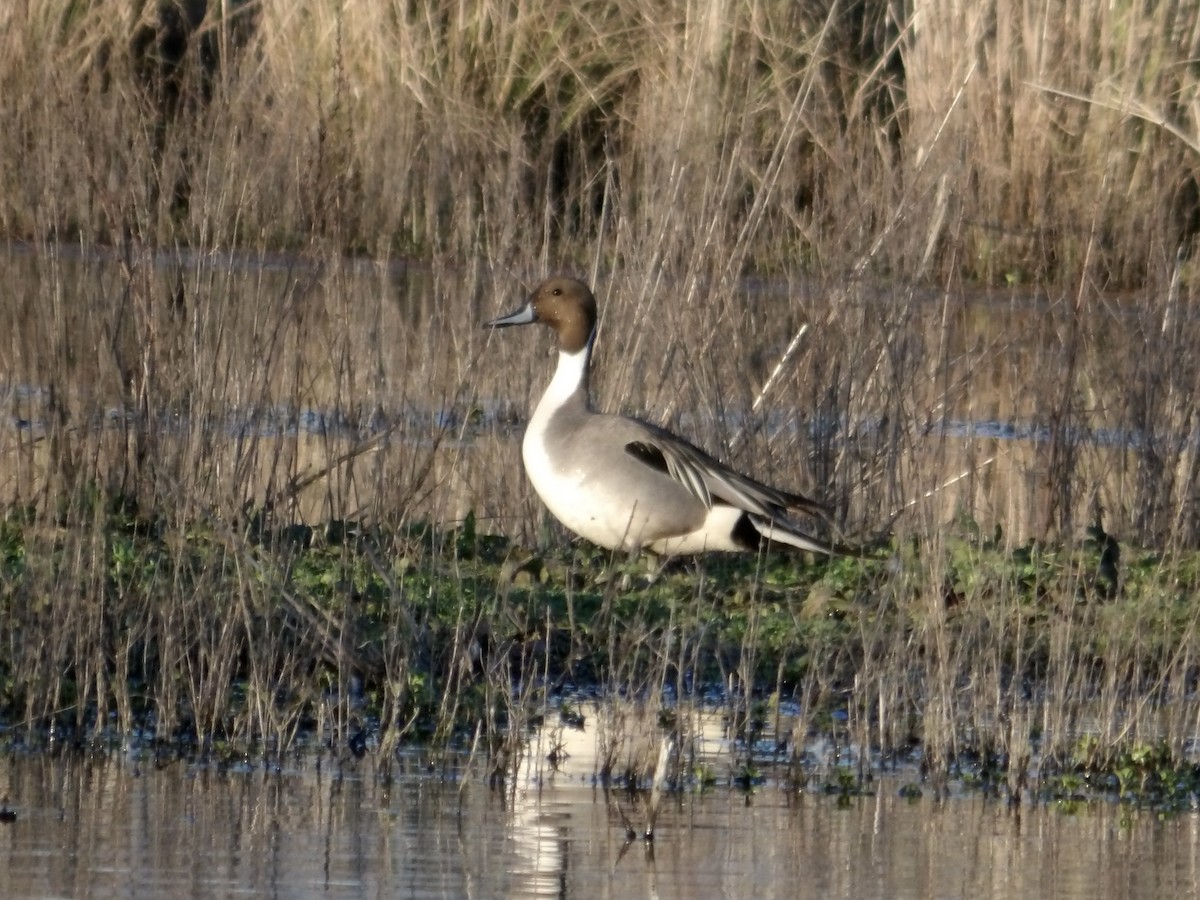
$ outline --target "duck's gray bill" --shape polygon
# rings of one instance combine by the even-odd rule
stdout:
[[[535,314],[532,304],[527,304],[518,310],[485,323],[485,327],[495,328],[535,323]]]

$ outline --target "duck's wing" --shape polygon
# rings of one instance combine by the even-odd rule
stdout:
[[[718,501],[766,518],[779,518],[791,511],[799,511],[828,521],[830,511],[822,504],[804,496],[770,487],[730,469],[693,445],[659,429],[646,425],[646,433],[625,444],[626,452],[645,464],[667,474],[710,508]]]

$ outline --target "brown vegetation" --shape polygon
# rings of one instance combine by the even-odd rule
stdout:
[[[315,607],[297,592],[295,559],[261,552],[297,523],[454,523],[473,509],[483,530],[546,546],[545,519],[522,479],[508,421],[521,419],[550,366],[533,335],[499,343],[475,326],[526,283],[560,268],[591,277],[604,309],[596,389],[602,406],[645,411],[772,482],[829,495],[850,528],[881,522],[897,511],[901,567],[830,588],[891,610],[864,616],[858,639],[813,651],[802,689],[816,708],[844,695],[847,659],[861,664],[852,724],[874,744],[903,744],[915,718],[948,749],[961,733],[960,685],[977,686],[966,721],[1007,748],[1033,717],[1022,677],[1065,694],[1093,675],[1099,687],[1059,711],[1059,740],[1101,696],[1115,745],[1133,685],[1178,698],[1197,667],[1189,569],[1170,556],[1152,557],[1170,638],[1150,640],[1135,607],[1075,606],[1096,584],[1071,566],[1052,581],[1053,603],[1007,569],[973,581],[967,566],[1040,538],[1071,545],[1098,523],[1129,545],[1184,551],[1200,539],[1195,497],[1200,385],[1192,244],[1200,215],[1196,3],[1161,7],[929,4],[898,19],[886,4],[430,4],[224,3],[29,3],[0,11],[0,229],[9,240],[0,376],[9,418],[0,429],[0,495],[30,563],[5,581],[3,703],[32,723],[115,708],[125,729],[135,720],[129,676],[146,679],[141,703],[170,724],[182,705],[195,732],[285,736],[324,702],[321,686],[364,678],[379,693],[382,721],[401,727],[419,705],[445,698],[438,729],[449,729],[495,617],[503,619],[517,669],[496,669],[489,704],[525,703],[501,687],[546,646],[514,637],[540,629],[538,599],[472,601],[419,619],[400,604],[361,617],[390,629],[382,645],[360,632],[359,581]],[[640,645],[609,606],[587,629],[613,628],[609,675],[628,684],[662,683],[712,650],[702,621],[675,658],[652,642],[658,619],[643,610]],[[421,569],[420,549],[398,543],[340,560],[398,604],[410,596],[398,565]],[[114,547],[150,532],[171,578],[112,573]],[[970,433],[970,424],[1014,423],[1037,439],[1018,442]],[[751,635],[725,674],[749,684],[759,638]],[[699,577],[692,604],[718,619],[728,598],[709,598]],[[1077,638],[1084,619],[1111,658]],[[1182,718],[1168,728],[1177,748],[1185,744]],[[799,635],[786,654],[810,653]]]
[[[783,3],[363,4],[252,2],[53,3],[35,0],[5,11],[0,225],[10,236],[211,247],[311,247],[482,261],[499,268],[540,269],[586,259],[647,273],[703,267],[709,277],[739,275],[746,267],[842,276],[858,266],[884,276],[1115,286],[1162,282],[1197,230],[1198,44],[1194,3],[1159,6],[1033,2],[1007,6]]]

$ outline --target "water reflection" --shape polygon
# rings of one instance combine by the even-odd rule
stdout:
[[[480,779],[437,776],[414,760],[387,783],[367,760],[352,769],[310,755],[285,768],[246,766],[220,771],[175,762],[158,768],[119,757],[58,756],[0,760],[0,790],[18,812],[17,822],[0,825],[0,859],[7,897],[222,897],[243,894],[289,897],[855,897],[1195,897],[1200,883],[1200,818],[1192,814],[1163,820],[1102,802],[1069,814],[1052,805],[1026,808],[1019,815],[979,797],[902,800],[894,780],[882,779],[875,794],[842,805],[823,795],[791,795],[771,786],[749,796],[726,789],[669,798],[660,813],[652,855],[640,841],[627,848],[618,798],[592,786],[585,774],[531,770],[507,791],[492,790]]]

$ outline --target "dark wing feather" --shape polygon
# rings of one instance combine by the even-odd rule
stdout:
[[[803,496],[769,487],[730,469],[696,447],[664,432],[660,439],[655,439],[661,430],[642,422],[652,432],[647,439],[625,444],[626,452],[648,465],[669,475],[710,509],[716,500],[768,518],[784,517],[788,510],[797,510],[828,520],[828,511],[823,505]]]
[[[653,468],[668,475],[682,485],[708,508],[712,507],[713,503],[711,494],[702,473],[695,468],[684,454],[679,453],[677,447],[670,442],[654,443],[643,441],[635,441],[625,445],[626,452]]]

